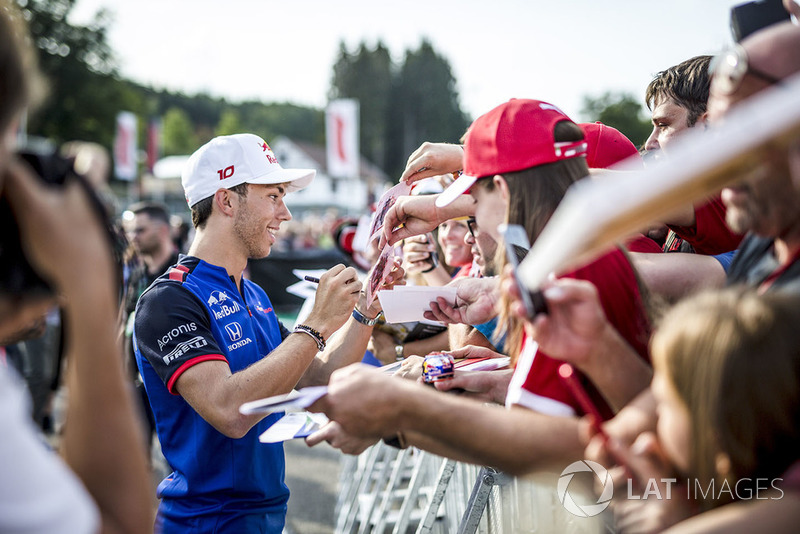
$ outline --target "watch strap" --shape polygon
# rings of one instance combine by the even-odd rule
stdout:
[[[377,317],[373,318],[368,318],[356,308],[354,308],[352,313],[352,317],[357,321],[362,324],[366,326],[374,326],[377,321]]]

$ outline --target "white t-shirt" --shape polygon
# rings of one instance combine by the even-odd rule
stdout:
[[[70,534],[95,533],[99,531],[99,514],[95,504],[78,478],[44,442],[40,433],[35,429],[30,415],[30,403],[27,391],[19,376],[0,362],[0,533],[61,533]]]

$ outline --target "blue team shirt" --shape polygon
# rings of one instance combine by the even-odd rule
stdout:
[[[164,532],[249,532],[280,533],[283,527],[289,492],[284,482],[284,456],[282,444],[261,444],[258,435],[281,417],[282,413],[272,414],[258,423],[241,439],[228,438],[204,420],[173,388],[181,373],[193,365],[210,360],[227,361],[233,374],[266,357],[290,334],[278,319],[265,292],[253,282],[243,280],[241,293],[225,269],[188,256],[182,256],[177,264],[150,286],[137,303],[134,330],[134,344],[137,363],[152,407],[162,451],[173,472],[158,485],[157,496],[162,499],[158,519]]]

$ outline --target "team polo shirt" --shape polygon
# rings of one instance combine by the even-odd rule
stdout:
[[[615,249],[585,266],[561,277],[590,281],[597,289],[601,305],[609,322],[643,359],[649,361],[648,345],[651,329],[644,307],[633,267],[621,250]],[[585,413],[558,372],[558,368],[564,362],[550,357],[541,351],[533,340],[525,338],[508,391],[506,401],[507,405],[517,404],[548,415],[563,416],[584,415]],[[577,373],[587,393],[603,417],[607,419],[613,416],[613,411],[597,389],[583,374]]]
[[[192,523],[198,530],[211,532],[234,531],[246,524],[277,521],[281,528],[249,531],[260,532],[281,532],[289,493],[284,481],[284,457],[282,444],[261,444],[257,436],[281,417],[282,413],[271,414],[258,423],[241,439],[229,439],[203,419],[175,390],[175,382],[188,368],[206,361],[225,361],[233,374],[268,356],[290,333],[279,321],[265,292],[256,284],[243,279],[241,293],[225,269],[192,257],[182,256],[178,264],[156,280],[140,299],[136,309],[134,340],[136,358],[152,408],[162,451],[173,472],[158,485],[157,496],[162,499],[158,519],[174,526]],[[196,532],[181,526],[177,530]]]
[[[668,225],[670,229],[681,238],[691,244],[695,252],[699,254],[712,255],[720,254],[736,249],[743,238],[742,234],[735,233],[726,225],[726,208],[719,195],[716,195],[707,202],[695,207],[695,224],[691,226],[684,226]]]

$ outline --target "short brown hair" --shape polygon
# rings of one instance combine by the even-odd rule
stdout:
[[[701,115],[706,112],[709,95],[710,80],[709,67],[712,56],[708,55],[700,55],[692,58],[658,73],[647,87],[645,98],[648,109],[652,110],[658,101],[665,98],[671,98],[678,105],[688,110],[687,122],[689,127],[693,126]]]
[[[190,208],[193,226],[197,229],[203,228],[211,214],[213,209],[213,201],[214,197],[213,195],[196,203]],[[248,185],[246,182],[229,188],[227,188],[231,191],[238,194],[243,197],[247,198]]]

